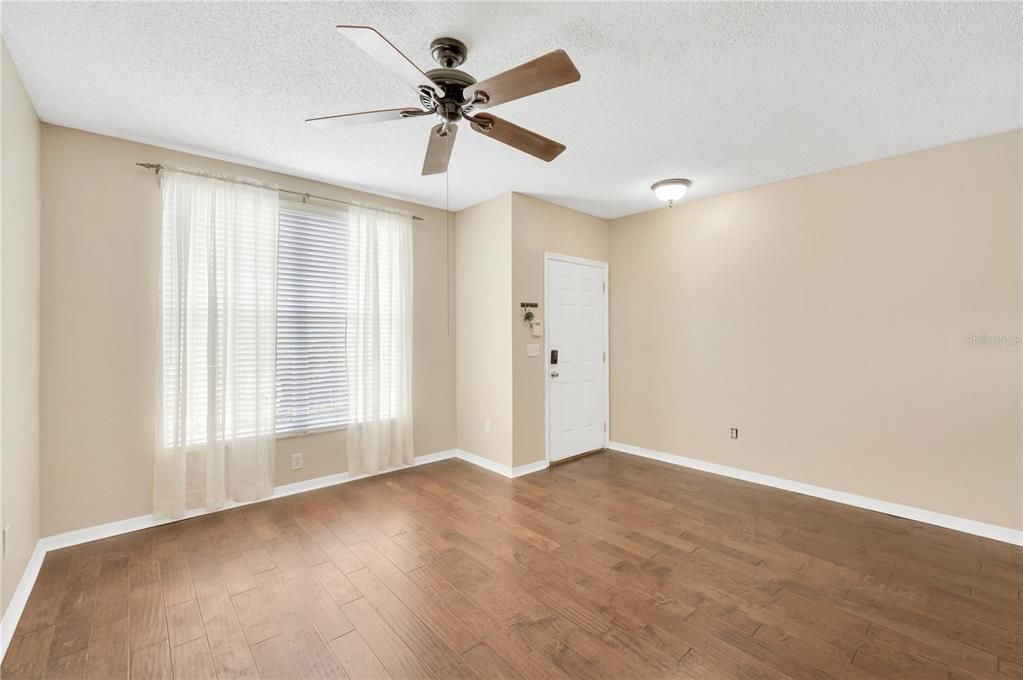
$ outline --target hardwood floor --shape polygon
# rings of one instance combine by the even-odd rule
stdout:
[[[459,461],[445,461],[49,553],[2,667],[2,678],[360,678],[603,678],[916,679],[1023,678],[1023,549],[952,531],[607,451],[512,481]]]

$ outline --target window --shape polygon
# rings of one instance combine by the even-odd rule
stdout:
[[[281,202],[278,241],[276,409],[277,434],[295,433],[343,426],[347,421],[349,396],[345,368],[348,227],[346,213],[304,204]]]

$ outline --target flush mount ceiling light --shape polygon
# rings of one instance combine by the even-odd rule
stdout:
[[[686,193],[692,182],[687,179],[666,179],[654,183],[651,188],[657,198],[668,203],[669,207],[672,207],[674,202],[682,198]]]

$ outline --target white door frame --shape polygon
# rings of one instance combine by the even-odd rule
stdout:
[[[550,281],[549,266],[550,261],[556,261],[593,266],[602,270],[603,284],[603,348],[606,358],[604,362],[604,442],[605,449],[610,441],[609,396],[609,367],[611,359],[609,349],[608,263],[600,261],[548,252],[544,252],[544,351],[543,355],[544,379],[545,459],[549,466],[551,462],[550,451],[550,386],[549,285]]]

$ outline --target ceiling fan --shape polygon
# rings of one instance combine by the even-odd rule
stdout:
[[[467,59],[468,51],[464,43],[452,38],[439,38],[431,42],[431,54],[440,67],[424,72],[375,29],[365,26],[338,25],[338,31],[417,91],[421,108],[397,108],[312,118],[306,122],[321,128],[332,129],[368,123],[435,115],[442,121],[431,130],[422,171],[423,175],[446,173],[460,120],[468,120],[473,130],[545,161],[550,162],[566,149],[564,145],[480,110],[578,81],[580,74],[564,50],[556,50],[479,82],[466,72],[456,69]]]

